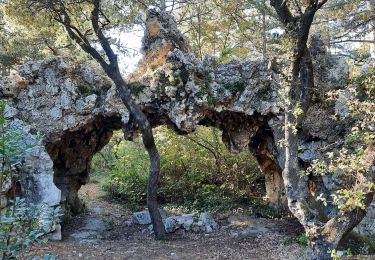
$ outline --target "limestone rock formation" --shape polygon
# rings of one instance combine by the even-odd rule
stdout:
[[[178,133],[190,133],[200,125],[219,127],[223,132],[222,139],[231,151],[236,152],[250,149],[258,161],[261,169],[266,175],[267,194],[272,204],[283,205],[283,192],[281,173],[283,157],[276,143],[282,140],[283,106],[280,91],[282,87],[279,65],[272,61],[244,61],[234,60],[225,64],[218,63],[213,57],[205,57],[203,61],[196,59],[190,50],[187,40],[177,28],[176,22],[169,14],[151,11],[147,20],[143,46],[144,58],[140,63],[138,68],[128,79],[129,85],[134,97],[153,126],[165,124],[173,128]],[[66,212],[79,213],[82,206],[77,194],[80,187],[88,182],[92,157],[109,141],[114,130],[122,129],[126,138],[131,139],[137,132],[137,128],[125,107],[115,93],[115,89],[110,80],[101,71],[91,64],[74,64],[65,58],[52,57],[45,60],[29,62],[21,66],[16,74],[0,80],[0,95],[7,100],[7,120],[20,120],[29,123],[29,135],[41,134],[42,140],[29,155],[27,159],[33,163],[29,178],[24,181],[25,196],[30,200],[54,205],[60,202]],[[324,155],[318,149],[333,143],[345,129],[346,125],[332,119],[331,115],[337,113],[345,117],[345,94],[332,103],[320,103],[310,107],[303,122],[298,126],[301,130],[300,143],[304,148],[299,155],[301,162],[306,164]],[[313,59],[319,93],[334,89],[345,89],[348,79],[348,66],[342,58],[335,57],[326,52],[319,43],[315,46],[319,46],[313,54]],[[335,189],[335,182],[328,177],[319,179],[323,184],[325,190]],[[335,214],[333,207],[325,209],[327,215]]]
[[[136,74],[132,74],[130,87],[137,101],[147,115],[152,125],[167,124],[181,133],[191,132],[199,125],[211,125],[224,130],[223,139],[231,150],[237,152],[246,149],[253,138],[265,129],[269,118],[274,117],[280,110],[281,104],[277,92],[277,75],[267,67],[266,62],[244,62],[236,61],[226,64],[215,64],[213,59],[208,58],[202,62],[196,60],[188,50],[186,39],[177,35],[179,40],[175,40],[178,31],[174,20],[167,14],[157,16],[161,21],[157,28],[163,28],[158,31],[147,27],[146,33],[152,32],[153,37],[147,33],[144,41],[145,61],[141,62]],[[76,213],[80,211],[81,204],[77,195],[79,188],[87,182],[89,177],[91,159],[109,140],[114,130],[123,129],[126,136],[130,138],[137,130],[125,107],[115,95],[115,89],[109,80],[98,70],[87,64],[71,64],[66,58],[52,57],[46,60],[26,63],[20,67],[17,74],[1,80],[0,87],[3,97],[7,98],[8,120],[17,119],[30,123],[30,131],[43,135],[43,147],[53,162],[53,182],[61,192],[61,199],[67,210]],[[160,64],[153,63],[148,59],[160,59]],[[151,16],[149,26],[158,22]],[[166,43],[169,49],[161,50]],[[36,197],[29,191],[28,197]],[[52,175],[51,168],[48,174]]]

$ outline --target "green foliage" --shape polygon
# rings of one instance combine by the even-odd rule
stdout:
[[[237,155],[230,154],[220,139],[218,130],[204,127],[199,128],[195,133],[184,136],[178,136],[171,130],[165,127],[161,127],[154,130],[155,137],[161,158],[161,174],[159,190],[159,200],[164,203],[175,204],[194,210],[200,209],[210,211],[223,210],[235,208],[240,203],[242,198],[247,196],[254,181],[261,176],[258,169],[255,160],[251,160],[251,156],[248,151]],[[120,142],[116,136],[100,154],[95,156],[93,162],[93,171],[104,173],[109,166],[109,176],[104,182],[103,187],[112,197],[122,199],[133,204],[144,204],[146,199],[146,192],[149,162],[148,156],[139,138],[133,142]]]
[[[263,86],[257,91],[256,96],[258,98],[262,100],[269,100],[271,98],[270,95],[272,91],[272,86],[269,84],[267,84]]]
[[[306,235],[307,234],[300,234],[302,235],[298,236],[297,240],[300,245],[302,245],[307,246],[308,242]]]
[[[344,249],[346,250],[340,251],[335,249],[331,250],[330,255],[333,260],[338,260],[342,259],[342,257],[348,256],[352,256],[352,253],[350,248],[348,249]]]
[[[373,235],[365,235],[359,234],[355,232],[350,232],[341,240],[338,249],[342,251],[346,249],[350,249],[353,255],[373,255],[375,252],[375,236]]]
[[[181,79],[184,84],[188,81],[190,75],[189,71],[185,68],[182,68],[180,71],[179,75]]]
[[[27,149],[32,147],[36,144],[37,140],[34,140],[25,138],[25,133],[22,129],[23,123],[19,121],[8,122],[5,118],[6,104],[5,100],[1,100],[0,107],[0,154],[2,165],[0,172],[0,186],[1,188],[5,181],[12,181],[16,182],[21,178],[20,173],[16,170],[23,167],[24,165],[23,159],[25,155]]]
[[[222,63],[229,62],[229,61],[237,56],[241,56],[245,54],[246,54],[247,50],[245,48],[241,48],[235,47],[237,48],[227,48],[223,49],[220,55],[219,60]]]
[[[88,96],[94,93],[94,89],[91,87],[87,85],[80,85],[78,86],[77,87],[77,91],[80,96],[84,96],[82,97]]]
[[[91,1],[83,1],[67,0],[62,2],[52,1],[8,0],[1,0],[0,5],[0,69],[4,66],[13,68],[19,64],[30,60],[41,59],[51,55],[58,56],[68,56],[77,61],[85,61],[91,58],[67,35],[63,27],[56,20],[52,11],[48,7],[52,4],[64,3],[67,7],[69,15],[71,15],[73,26],[82,32],[90,43],[95,46],[97,42],[96,36],[90,31],[91,25],[89,19],[93,6]],[[147,7],[154,1],[144,1],[122,0],[114,1],[102,1],[101,7],[104,15],[111,21],[103,31],[105,35],[110,35],[109,39],[111,43],[116,46],[115,49],[120,58],[127,57],[138,52],[126,47],[124,42],[121,38],[122,33],[132,31],[135,25],[142,21],[140,12],[144,14]],[[104,53],[103,49],[98,52]]]
[[[141,142],[120,142],[107,152],[111,153],[115,152],[115,158],[110,159],[111,166],[109,170],[109,179],[103,185],[103,189],[105,190],[113,197],[120,200],[125,200],[131,203],[146,202],[146,191],[148,176],[149,161],[147,153],[143,148]],[[95,158],[93,164],[97,166],[93,169],[94,172],[99,170],[101,166],[95,161],[99,159]],[[112,156],[107,154],[106,156]]]
[[[13,259],[26,256],[28,252],[28,248],[33,244],[38,243],[44,243],[48,241],[45,237],[46,232],[50,231],[53,227],[58,222],[61,215],[60,208],[53,208],[46,206],[38,205],[30,203],[26,203],[24,199],[16,198],[16,200],[12,202],[13,205],[2,210],[0,217],[0,249],[3,259]]]
[[[250,205],[250,209],[249,214],[253,214],[256,216],[264,218],[275,219],[279,219],[288,216],[289,212],[283,209],[276,209],[272,207],[270,207],[268,202],[260,198],[253,198],[255,197],[247,198],[246,197],[242,199],[244,199],[247,205]]]
[[[130,90],[132,94],[138,95],[138,94],[142,93],[146,86],[136,82],[132,83],[130,83],[128,84],[129,90]]]
[[[23,0],[13,0],[11,1],[5,0],[0,2],[0,24],[4,25],[0,30],[1,45],[0,46],[0,67],[11,69],[20,64],[30,60],[42,59],[49,55],[64,55],[67,51],[76,58],[79,56],[77,49],[60,27],[53,23],[48,17],[46,12],[39,12],[38,15],[31,11],[29,3]]]
[[[45,206],[26,203],[24,199],[16,197],[15,189],[16,185],[23,177],[23,173],[22,169],[26,166],[23,160],[27,150],[35,145],[39,141],[38,138],[33,139],[26,136],[27,135],[23,130],[24,124],[19,121],[8,122],[4,117],[6,109],[6,102],[2,100],[0,106],[0,161],[3,163],[0,171],[0,195],[13,198],[10,202],[0,213],[0,252],[3,259],[14,259],[20,257],[24,257],[31,244],[45,242],[43,235],[50,230],[57,223],[60,216],[60,208],[53,209]],[[10,190],[10,194],[3,194],[3,188],[8,186]]]
[[[245,82],[241,81],[237,81],[239,82],[229,83],[227,83],[223,85],[224,88],[230,91],[232,95],[243,92],[246,86]]]
[[[375,122],[375,113],[374,109],[375,105],[375,68],[371,67],[368,72],[356,77],[352,78],[351,84],[348,88],[350,95],[347,102],[348,106],[348,114],[345,120],[350,121],[350,128],[345,129],[343,140],[337,148],[326,153],[326,157],[318,160],[314,160],[308,168],[305,174],[320,175],[332,175],[336,180],[338,187],[329,197],[325,197],[321,194],[317,196],[317,200],[322,202],[326,206],[330,203],[336,206],[341,210],[352,210],[356,208],[366,210],[365,198],[367,194],[375,189],[375,184],[366,177],[369,170],[368,166],[363,158],[366,152],[365,148],[374,145],[375,135],[370,126]],[[339,93],[334,91],[329,94],[335,101]],[[334,115],[333,119],[337,119]]]
[[[267,31],[278,26],[268,3],[268,1],[259,1],[251,0],[247,1],[235,0],[231,1],[223,0],[216,0],[214,1],[186,1],[180,8],[176,8],[175,15],[181,22],[180,27],[185,31],[198,58],[202,59],[205,54],[217,57],[220,62],[227,62],[231,59],[236,58],[243,58],[247,56],[260,57],[265,50],[262,46],[271,44],[265,43],[270,41],[271,36]],[[264,23],[261,22],[264,15]]]
[[[308,241],[305,233],[301,233],[303,234],[295,235],[288,236],[284,242],[285,245],[290,245],[295,243],[299,244],[303,246],[307,246],[308,245]]]

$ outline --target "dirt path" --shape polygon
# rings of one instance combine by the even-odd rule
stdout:
[[[299,229],[298,224],[291,220],[274,220],[251,217],[246,217],[237,221],[232,221],[230,226],[226,220],[219,221],[221,228],[210,233],[200,233],[186,232],[182,230],[170,235],[167,241],[155,241],[146,226],[131,224],[132,216],[129,210],[119,205],[100,199],[101,192],[97,184],[89,184],[81,188],[80,194],[86,199],[88,212],[74,218],[63,227],[63,240],[48,243],[34,251],[39,255],[50,252],[55,254],[57,259],[195,259],[300,259],[304,251],[304,247],[296,243],[286,245],[285,241]],[[91,235],[93,225],[101,231],[94,234],[95,239],[85,238],[87,234]],[[256,229],[260,232],[252,232]],[[248,227],[252,228],[250,233]]]

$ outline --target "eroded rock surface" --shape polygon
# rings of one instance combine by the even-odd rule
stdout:
[[[130,87],[137,101],[153,125],[167,124],[180,133],[192,132],[199,125],[215,126],[223,130],[223,139],[232,151],[237,152],[247,149],[252,139],[266,127],[269,119],[279,113],[281,105],[277,92],[278,86],[276,74],[269,68],[266,62],[236,61],[226,64],[216,64],[210,57],[200,63],[188,50],[188,43],[178,30],[174,21],[167,13],[156,17],[151,13],[148,23],[153,29],[147,27],[144,42],[145,59],[141,62],[138,71],[131,76]],[[125,107],[116,96],[114,86],[100,71],[87,64],[72,64],[67,59],[55,57],[40,61],[30,62],[20,67],[17,74],[1,80],[0,85],[1,92],[7,99],[8,120],[19,119],[30,124],[30,129],[35,133],[39,132],[43,138],[43,146],[53,163],[53,181],[61,191],[61,200],[69,212],[77,213],[81,211],[81,204],[77,195],[78,188],[88,182],[91,159],[109,140],[114,130],[123,129],[126,136],[130,138],[137,129]],[[48,171],[35,164],[38,169],[52,176],[51,167]],[[44,184],[33,183],[41,190]]]

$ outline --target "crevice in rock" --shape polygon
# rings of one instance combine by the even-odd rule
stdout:
[[[279,164],[277,160],[277,153],[278,153],[274,137],[272,131],[269,131],[270,127],[266,123],[258,132],[254,137],[250,143],[249,148],[252,153],[257,160],[260,170],[265,174],[266,195],[270,206],[277,210],[287,210],[287,203],[285,194],[285,190],[282,177],[282,169]]]

